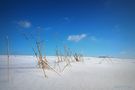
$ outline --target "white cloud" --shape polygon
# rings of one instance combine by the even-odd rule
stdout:
[[[79,35],[69,35],[67,40],[77,42],[87,37],[87,35],[85,34],[81,34]]]
[[[31,22],[24,20],[18,22],[19,26],[23,27],[24,28],[30,28],[31,26]]]

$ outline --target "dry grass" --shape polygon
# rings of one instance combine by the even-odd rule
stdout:
[[[60,73],[61,71],[60,62],[62,62],[62,56],[57,46],[56,51],[56,56],[57,58],[54,65],[54,67],[55,69],[57,65],[58,66]]]
[[[63,67],[62,72],[64,71],[66,67],[71,66],[70,55],[70,53],[68,48],[65,44],[64,49],[64,58],[65,66]]]
[[[75,53],[74,56],[75,61],[78,62],[84,61],[83,56],[84,55]]]
[[[8,36],[6,37],[7,43],[7,60],[8,64],[7,62],[8,66],[8,82],[10,78],[10,71],[9,64],[10,66],[9,56],[10,58],[9,49],[9,40]]]
[[[70,48],[68,48],[65,44],[64,49],[64,53],[62,54],[58,48],[57,46],[56,50],[56,54],[57,58],[54,65],[54,68],[52,68],[48,63],[48,61],[45,54],[43,57],[41,46],[42,44],[40,38],[40,32],[37,32],[38,36],[37,34],[37,39],[35,40],[36,46],[36,48],[33,47],[34,44],[31,44],[32,49],[34,53],[34,55],[35,55],[38,62],[37,65],[40,66],[38,67],[42,69],[45,77],[47,77],[46,72],[47,69],[50,69],[59,75],[61,75],[54,69],[57,65],[59,69],[59,71],[63,71],[62,72],[69,66],[71,66],[71,62],[78,62],[83,61],[83,56],[80,54],[76,54],[78,53],[73,54]],[[27,36],[24,32],[23,35],[25,38],[25,39],[29,41],[30,40],[29,36]],[[64,62],[66,64],[62,67],[60,67],[60,62]]]
[[[38,67],[42,69],[45,77],[47,77],[46,72],[47,69],[50,69],[59,75],[60,75],[57,71],[52,68],[48,63],[46,56],[43,57],[41,50],[42,50],[41,47],[40,34],[36,36],[39,38],[35,41],[36,45],[36,48],[33,47],[33,44],[31,44],[32,49],[34,53],[34,55],[35,55],[38,62],[38,64],[36,65],[40,66]],[[29,36],[28,36],[24,33],[22,33],[25,38],[25,39],[29,41],[30,40]]]
[[[57,58],[54,65],[54,67],[55,69],[57,65],[59,69],[59,71],[63,72],[67,67],[70,67],[72,62],[80,62],[84,61],[83,56],[82,54],[76,54],[78,53],[73,54],[70,48],[65,45],[64,48],[64,54],[63,55],[61,54],[59,49],[58,48],[57,46],[56,51],[56,56]],[[62,64],[63,67],[60,67],[60,63],[63,62],[65,63],[64,67]]]

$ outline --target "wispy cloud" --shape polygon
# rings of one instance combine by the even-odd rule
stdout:
[[[24,28],[30,28],[31,26],[31,22],[26,20],[22,20],[18,22],[18,25]]]
[[[78,42],[83,39],[87,37],[87,35],[85,34],[81,34],[79,35],[69,35],[67,40],[75,42]]]
[[[94,36],[90,36],[90,40],[93,41],[97,41],[97,38]]]

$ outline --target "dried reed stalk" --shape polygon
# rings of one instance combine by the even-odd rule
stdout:
[[[39,54],[39,58],[42,69],[44,72],[44,76],[47,77],[45,71],[47,69],[51,69],[52,70],[60,76],[61,76],[58,72],[49,65],[47,60],[45,56],[43,60],[42,54],[40,49],[40,45],[39,44],[41,43],[36,42]]]
[[[8,64],[7,62],[8,66],[8,82],[10,78],[9,75],[10,77],[9,73],[10,75],[10,71],[9,64],[10,66],[9,56],[10,58],[9,49],[9,40],[8,36],[6,37],[7,43],[7,58]]]
[[[60,76],[60,74],[57,71],[55,71],[55,69],[54,69],[48,64],[48,61],[47,61],[46,56],[44,56],[44,59],[41,52],[41,45],[40,44],[41,44],[41,42],[37,42],[40,41],[40,37],[38,37],[39,40],[38,41],[36,41],[37,53],[36,50],[32,47],[32,49],[38,61],[38,64],[40,68],[42,68],[45,77],[47,77],[46,72],[45,71],[46,69],[50,69],[52,70]],[[25,37],[26,40],[29,40],[29,37],[26,34],[23,34],[24,37]],[[39,35],[40,36],[40,33],[38,33]],[[32,46],[32,45],[31,45]],[[39,55],[39,56],[38,56]]]
[[[32,47],[34,54],[35,55],[38,62],[38,66],[41,67],[40,64],[40,62],[38,58],[38,55],[35,49]]]
[[[61,67],[60,67],[59,63],[62,62],[61,56],[60,56],[58,48],[56,48],[56,52],[57,60],[55,62],[54,67],[55,69],[56,65],[58,66],[59,70],[60,71],[61,71]]]
[[[65,62],[69,65],[71,65],[70,62],[68,49],[66,45],[64,46],[65,56]]]
[[[64,49],[64,60],[66,64],[65,65],[62,70],[62,73],[64,71],[66,67],[71,66],[70,59],[70,54],[67,47],[66,46],[65,44]]]
[[[74,56],[75,61],[77,62],[84,61],[83,56],[84,55],[75,53]]]
[[[36,42],[37,47],[39,55],[39,62],[38,62],[40,67],[41,64],[41,67],[44,73],[44,76],[47,77],[46,72],[45,74],[45,69],[48,69],[48,65],[46,61],[43,60],[42,54],[40,48],[40,43],[38,42]]]
[[[38,62],[38,66],[41,67],[39,63],[38,55],[32,44],[30,45],[34,53],[34,55],[35,55]],[[31,40],[30,39],[25,33],[22,33],[22,34],[27,41]]]

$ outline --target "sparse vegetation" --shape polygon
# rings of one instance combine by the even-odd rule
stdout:
[[[38,67],[42,69],[45,77],[47,77],[46,70],[49,69],[50,69],[56,73],[60,76],[60,74],[48,64],[48,61],[45,54],[44,57],[41,50],[41,45],[42,47],[41,43],[42,44],[40,40],[40,35],[39,35],[37,40],[33,42],[37,43],[36,44],[36,45],[35,49],[32,44],[31,46],[33,51],[36,58],[38,62],[38,64],[36,65],[40,66]],[[27,35],[23,33],[23,35],[25,38],[25,39],[29,41],[30,39],[28,35],[27,37]]]
[[[61,71],[60,62],[64,61],[62,60],[62,56],[57,46],[56,48],[56,55],[57,59],[56,59],[54,64],[54,68],[56,68],[57,65],[59,69],[59,71]]]
[[[77,62],[84,61],[83,56],[84,55],[75,53],[74,56],[75,61]]]

